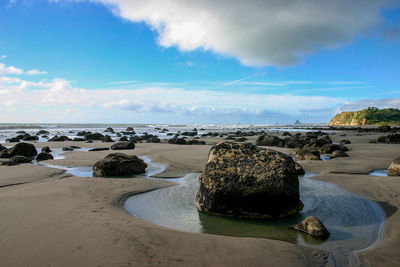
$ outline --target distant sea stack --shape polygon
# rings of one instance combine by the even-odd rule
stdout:
[[[395,108],[379,109],[375,107],[370,107],[361,111],[347,112],[343,112],[334,116],[334,118],[329,122],[329,126],[349,126],[372,125],[400,125],[400,110]]]

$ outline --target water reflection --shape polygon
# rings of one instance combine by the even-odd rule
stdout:
[[[239,219],[230,217],[210,215],[198,212],[195,205],[195,196],[199,187],[198,174],[190,174],[180,179],[179,184],[176,186],[133,196],[126,201],[125,208],[133,215],[149,222],[171,228],[192,232],[198,232],[221,235],[244,237],[253,237],[275,239],[317,248],[332,249],[339,246],[354,250],[362,249],[371,245],[379,238],[379,231],[384,219],[383,215],[377,204],[342,190],[331,184],[306,178],[313,174],[306,173],[305,177],[300,178],[300,194],[305,206],[302,212],[295,216],[285,219],[273,221]],[[298,223],[305,218],[312,215],[319,217],[332,234],[326,241],[317,240],[306,234],[289,229],[288,226]]]

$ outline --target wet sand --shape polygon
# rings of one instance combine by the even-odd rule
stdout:
[[[25,164],[17,166],[0,166],[0,266],[205,266],[334,266],[334,260],[328,252],[304,247],[281,241],[251,238],[242,238],[183,232],[156,226],[133,217],[123,209],[124,200],[130,195],[173,185],[170,181],[137,178],[127,179],[84,178],[72,176],[56,169]],[[371,249],[357,253],[358,258],[364,266],[396,266],[400,259],[399,251],[400,247],[400,177],[380,177],[368,175],[374,169],[386,169],[393,159],[399,156],[400,145],[369,144],[367,140],[376,139],[379,135],[365,136],[331,136],[334,142],[345,138],[351,140],[349,158],[339,158],[327,161],[304,161],[300,162],[307,171],[320,172],[313,179],[331,182],[344,189],[380,203],[386,214],[387,220],[383,229],[381,241]],[[150,144],[142,143],[134,150],[124,152],[137,155],[146,155],[154,161],[165,164],[166,170],[157,176],[164,177],[180,177],[187,173],[200,172],[206,160],[210,146],[184,146],[165,144]],[[112,151],[86,152],[65,152],[65,159],[53,160],[48,163],[69,166],[90,166]],[[104,147],[112,144],[102,143],[66,142],[62,143],[36,143],[37,147],[47,146],[58,147],[73,145],[84,147]],[[222,139],[216,138],[204,138],[209,145]],[[271,148],[290,153],[290,149]]]

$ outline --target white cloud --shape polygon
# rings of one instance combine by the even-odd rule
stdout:
[[[7,55],[2,55],[0,58],[1,59],[6,59],[7,57]]]
[[[45,71],[41,71],[37,69],[31,69],[33,70],[29,70],[25,73],[27,74],[30,75],[43,75],[48,73]]]
[[[29,70],[25,72],[23,69],[12,66],[7,66],[3,63],[0,63],[0,75],[20,75],[24,74],[31,75],[40,75],[47,74],[47,72],[45,71],[41,71],[37,69],[35,69]]]
[[[247,0],[225,0],[221,1],[207,0],[171,0],[167,1],[151,0],[144,1],[136,0],[86,0],[105,4],[114,14],[132,22],[144,22],[159,34],[158,39],[159,44],[165,47],[177,47],[183,51],[189,51],[197,49],[209,50],[221,54],[238,58],[244,65],[291,65],[301,60],[304,56],[315,52],[321,49],[330,49],[351,41],[358,35],[363,34],[372,27],[379,25],[382,19],[380,12],[382,8],[398,0],[338,0],[332,1],[310,0]]]
[[[7,67],[4,63],[0,63],[0,74],[2,75],[4,74],[19,75],[24,73],[22,69],[17,68],[13,66],[9,66]]]

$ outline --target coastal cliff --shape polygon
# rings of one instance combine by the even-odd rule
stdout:
[[[395,108],[379,109],[374,107],[370,107],[361,111],[347,112],[343,112],[334,116],[334,118],[329,122],[329,126],[349,126],[372,125],[382,125],[386,124],[391,125],[400,125],[400,110]]]

